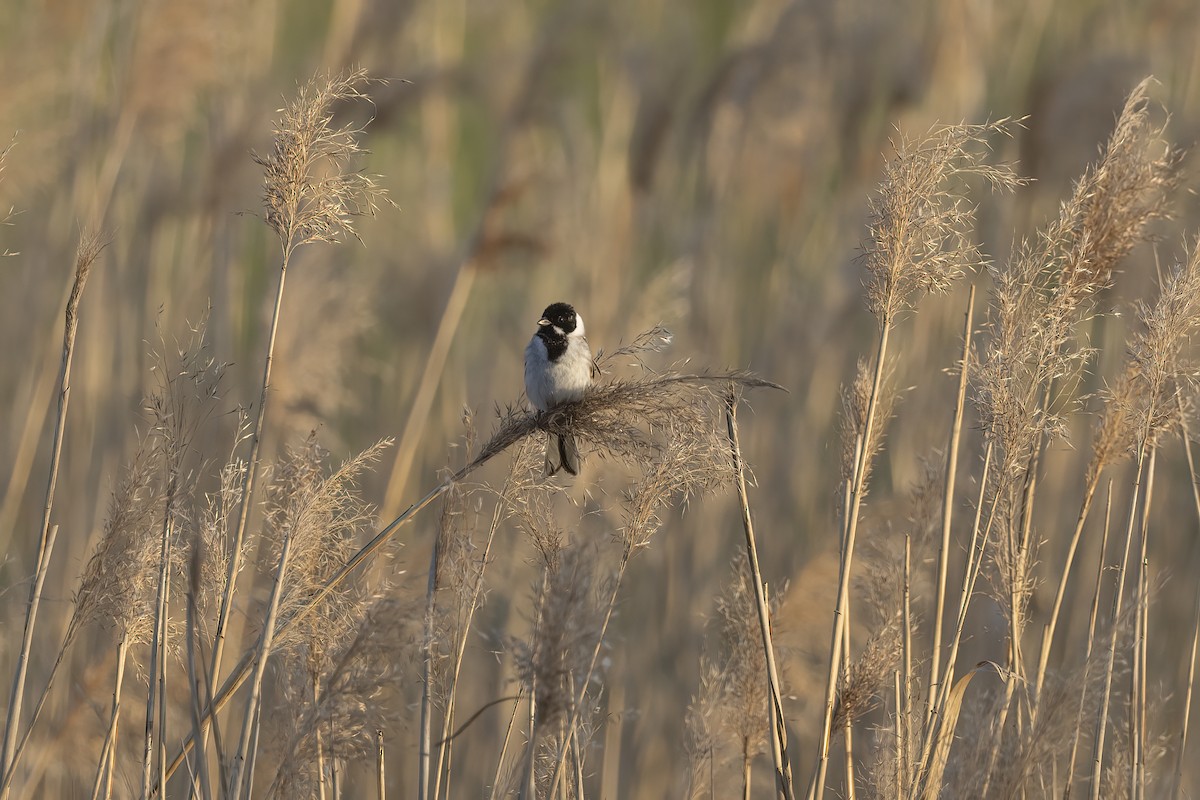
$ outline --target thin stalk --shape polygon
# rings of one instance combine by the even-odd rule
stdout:
[[[842,650],[841,641],[845,633],[843,610],[847,604],[859,513],[864,492],[863,480],[865,476],[874,424],[874,418],[881,388],[891,324],[890,316],[885,315],[881,324],[881,332],[875,359],[875,369],[862,434],[862,455],[855,470],[849,518],[845,519],[845,554],[840,569],[838,594],[831,639],[829,668],[826,678],[825,705],[814,789],[815,800],[822,800],[824,793],[833,715]]]
[[[318,800],[326,800],[327,770],[324,747],[324,741],[321,728],[319,723],[315,728],[316,767],[317,781],[317,794]],[[314,707],[316,706],[316,702],[314,698]]]
[[[0,775],[5,777],[7,787],[0,791],[0,800],[7,800],[9,792],[7,785],[16,766],[15,753],[30,657],[42,591],[52,552],[55,531],[50,524],[60,463],[71,389],[71,373],[78,325],[80,300],[92,265],[105,244],[99,238],[93,237],[82,242],[76,260],[74,280],[66,305],[62,354],[59,376],[58,406],[52,442],[50,462],[38,543],[34,574],[28,597],[21,645],[11,688],[0,767]]]
[[[1072,790],[1079,747],[1083,724],[1083,717],[1086,701],[1088,680],[1091,667],[1091,660],[1094,647],[1095,635],[1106,554],[1110,529],[1112,498],[1112,483],[1110,479],[1107,495],[1104,526],[1097,569],[1097,574],[1089,620],[1089,625],[1084,660],[1084,673],[1081,683],[1079,705],[1077,712],[1077,718],[1063,796],[1063,800],[1069,800]]]
[[[1059,573],[1059,582],[1042,642],[1035,684],[1035,696],[1040,697],[1056,627],[1065,597],[1067,583],[1072,570],[1079,543],[1101,476],[1100,470],[1096,470],[1090,475],[1067,552],[1065,563]]]
[[[743,737],[742,746],[742,796],[743,800],[751,800],[751,795],[752,761],[749,750],[749,741],[748,737]]]
[[[990,471],[993,445],[990,441],[985,448],[984,462],[979,484],[980,489],[976,502],[976,509],[968,555],[961,586],[955,630],[949,648],[946,668],[931,718],[924,731],[920,759],[915,762],[916,771],[911,785],[915,789],[923,783],[932,758],[935,733],[953,687],[956,663],[970,603],[983,561],[983,551],[987,544],[997,500],[994,495],[986,529],[981,531],[985,494]]]
[[[853,724],[851,716],[848,712],[845,716],[843,728],[843,736],[845,759],[846,795],[847,800],[856,800],[854,761],[853,760]],[[852,659],[850,648],[849,636],[843,636],[843,663],[848,666]],[[847,628],[850,623],[850,610],[848,605],[846,610]]]
[[[909,765],[911,760],[912,708],[911,688],[912,684],[912,630],[913,626],[911,608],[911,536],[906,532],[905,541],[903,584],[903,674],[903,682],[899,687],[901,692],[898,696],[897,712],[900,716],[898,731],[902,738],[900,743],[901,769],[897,776],[898,785],[908,786]],[[932,685],[929,689],[931,698],[934,692]]]
[[[751,571],[767,673],[770,702],[772,737],[772,755],[775,767],[777,791],[780,797],[794,800],[794,791],[790,763],[788,758],[786,725],[782,706],[780,682],[775,659],[770,627],[769,607],[759,564],[757,549],[744,475],[744,465],[740,448],[736,415],[736,399],[731,393],[726,399],[726,414],[727,430],[747,549],[747,561]],[[851,541],[847,540],[846,560],[849,561]]]
[[[198,634],[196,623],[196,594],[199,589],[200,575],[199,550],[194,548],[191,561],[190,582],[186,599],[186,647],[188,676],[190,687],[190,706],[193,735],[199,743],[195,758],[201,793],[204,800],[212,800],[212,793],[204,739],[201,735],[200,709],[204,694],[201,680],[197,671],[196,638]],[[167,763],[164,755],[162,763]]]
[[[1140,554],[1137,583],[1138,587],[1137,629],[1134,674],[1136,682],[1135,693],[1136,702],[1134,747],[1134,799],[1144,800],[1145,791],[1146,711],[1148,656],[1148,633],[1150,588],[1149,583],[1148,548],[1149,522],[1153,493],[1157,448],[1152,448],[1148,459],[1146,485],[1142,511],[1140,538]]]
[[[1097,719],[1093,750],[1093,766],[1090,789],[1091,800],[1099,800],[1101,789],[1102,767],[1105,738],[1110,702],[1110,693],[1115,662],[1120,617],[1124,596],[1124,583],[1137,515],[1138,503],[1142,482],[1142,474],[1146,465],[1147,445],[1144,439],[1138,449],[1134,484],[1130,501],[1123,553],[1117,577],[1117,586],[1112,607],[1108,657],[1100,702],[1100,712]]]
[[[287,273],[291,256],[296,246],[290,237],[282,244],[280,268],[267,344],[258,408],[250,442],[250,450],[242,482],[238,520],[230,547],[230,556],[214,635],[210,674],[212,683],[216,684],[220,679],[222,661],[237,579],[241,569],[241,556],[260,460],[261,443],[270,392],[272,370]],[[207,737],[207,726],[202,734]]]
[[[98,764],[96,776],[91,796],[92,800],[108,800],[111,796],[111,753],[115,751],[120,711],[120,701],[125,669],[125,665],[129,644],[126,634],[122,632],[118,641],[116,671],[113,690],[113,702],[106,734]]]
[[[1176,753],[1175,773],[1171,796],[1175,798],[1180,797],[1184,756],[1188,739],[1190,715],[1195,673],[1198,640],[1200,640],[1200,590],[1198,588],[1194,618],[1193,637],[1188,672],[1187,685],[1178,746]],[[1197,474],[1191,446],[1190,434],[1187,424],[1187,415],[1183,413],[1182,395],[1176,394],[1177,402],[1180,412],[1182,438],[1197,517],[1200,521],[1200,487],[1197,483]]]
[[[156,610],[151,644],[145,722],[142,753],[143,760],[141,797],[145,800],[150,796],[154,774],[154,751],[155,729],[159,727],[158,734],[161,740],[165,733],[156,723],[159,703],[165,701],[161,696],[162,685],[160,678],[165,669],[165,647],[172,538],[174,534],[173,506],[177,487],[177,476],[172,472],[168,485],[160,541],[159,570],[156,594]]]
[[[9,717],[14,741],[13,751],[7,756],[8,769],[3,774],[3,786],[0,790],[0,798],[7,798],[10,785],[16,773],[16,768],[25,745],[36,721],[62,659],[65,650],[61,650],[50,673],[50,679],[32,716],[26,733],[19,746],[15,746],[16,733],[15,726],[19,721],[21,697],[16,694],[24,695],[25,675],[20,675],[20,688],[18,693],[15,681]],[[45,538],[43,554],[39,556],[39,567],[31,587],[31,594],[26,619],[26,636],[23,640],[18,669],[19,673],[27,671],[27,657],[32,641],[32,633],[52,552],[56,541],[59,525],[52,525]]]
[[[894,670],[894,699],[896,711],[896,723],[895,734],[896,738],[895,757],[895,800],[902,800],[906,785],[905,744],[904,701],[902,697],[901,680],[901,670]]]
[[[936,600],[929,683],[925,713],[925,723],[929,725],[940,677],[941,650],[949,553],[957,469],[957,458],[960,444],[968,374],[975,293],[975,287],[972,283],[969,292],[963,334],[963,348],[960,363],[959,384],[946,458],[946,469],[941,522],[941,536],[938,554]]]
[[[376,731],[376,776],[377,796],[378,800],[386,800],[385,758],[384,735],[384,731],[380,729]]]
[[[615,607],[618,595],[629,560],[632,554],[627,548],[623,555],[613,582],[613,587],[606,605],[606,610],[587,670],[580,684],[581,688],[577,696],[574,696],[566,724],[566,730],[573,730],[578,723],[579,716],[585,701],[587,689],[591,682]],[[563,748],[556,754],[555,765],[548,785],[552,790],[559,785],[565,760],[567,740],[564,740]],[[536,695],[531,691],[531,704]]]
[[[418,800],[426,800],[429,796],[429,776],[431,749],[431,700],[433,673],[432,662],[436,584],[440,551],[440,536],[435,534],[429,563],[423,637],[421,650],[422,654],[422,688],[420,709],[418,780]]]
[[[523,687],[516,697],[502,743],[500,753],[498,757],[491,785],[493,798],[497,791],[505,758],[512,733],[515,728],[515,723],[519,710],[522,697]]]
[[[253,659],[254,668],[239,748],[233,760],[230,774],[228,796],[232,800],[241,800],[244,784],[248,794],[253,771],[246,769],[246,762],[252,739],[256,733],[263,675],[276,631],[275,626],[290,554],[292,539],[290,531],[283,540],[269,605],[260,640]]]
[[[1181,722],[1178,745],[1176,751],[1176,760],[1171,797],[1176,798],[1180,797],[1183,774],[1184,755],[1187,747],[1190,717],[1197,657],[1198,642],[1200,644],[1200,590],[1198,590],[1194,614],[1192,639],[1183,706],[1183,717]]]

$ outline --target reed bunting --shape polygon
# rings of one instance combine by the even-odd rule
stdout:
[[[526,348],[524,364],[526,393],[533,407],[543,413],[563,404],[577,401],[582,398],[592,381],[593,361],[586,338],[583,320],[571,305],[559,301],[547,307],[538,321],[538,328]],[[579,474],[580,455],[573,436],[569,433],[557,434],[551,432],[546,452],[545,469],[547,476],[555,474],[560,468],[573,475]]]

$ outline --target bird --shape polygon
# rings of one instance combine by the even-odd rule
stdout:
[[[546,307],[537,323],[537,329],[525,349],[524,370],[526,393],[531,404],[537,411],[544,412],[582,399],[592,382],[593,364],[591,352],[586,339],[583,319],[569,303],[556,302]],[[572,475],[579,474],[580,456],[574,437],[568,432],[550,434],[545,460],[545,473],[549,478],[561,468]]]

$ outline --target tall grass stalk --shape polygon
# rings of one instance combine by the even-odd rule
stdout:
[[[1121,559],[1116,578],[1116,589],[1112,604],[1107,659],[1099,700],[1100,705],[1094,733],[1090,793],[1091,800],[1099,800],[1102,788],[1104,747],[1111,699],[1111,690],[1119,637],[1121,630],[1120,621],[1123,608],[1125,580],[1138,510],[1139,497],[1147,464],[1147,448],[1143,445],[1139,449],[1136,461],[1135,479],[1130,500]]]
[[[929,724],[939,686],[947,575],[957,472],[958,453],[961,440],[962,426],[968,380],[975,294],[976,286],[971,284],[968,296],[963,335],[963,349],[959,369],[959,383],[946,457],[946,469],[941,522],[941,534],[938,551],[937,574],[929,680],[925,713],[925,725]],[[910,630],[907,622],[904,630]]]
[[[1079,692],[1079,700],[1071,750],[1065,777],[1063,800],[1068,800],[1073,790],[1077,759],[1084,728],[1084,715],[1088,693],[1089,675],[1092,668],[1092,657],[1095,645],[1097,623],[1110,529],[1112,498],[1112,481],[1110,478],[1106,499],[1104,524],[1100,547],[1095,585],[1090,613],[1084,660],[1084,671]]]
[[[83,237],[76,255],[73,283],[66,305],[57,411],[51,449],[51,456],[36,555],[34,574],[27,602],[23,633],[12,684],[6,721],[2,756],[0,760],[0,775],[4,780],[4,788],[0,790],[0,800],[7,800],[10,783],[16,767],[16,750],[29,663],[43,587],[53,549],[52,514],[71,390],[71,374],[78,328],[80,302],[93,265],[108,242],[99,233]]]
[[[736,416],[737,398],[731,393],[726,399],[725,415],[735,482],[741,513],[746,549],[766,666],[769,694],[772,756],[775,769],[777,793],[782,798],[794,800],[795,795],[787,746],[786,722],[783,711],[782,694],[771,634],[769,609],[765,587],[759,565],[757,547],[748,499]]]

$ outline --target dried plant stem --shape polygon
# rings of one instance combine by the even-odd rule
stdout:
[[[920,757],[915,764],[912,786],[914,791],[923,784],[932,764],[935,736],[954,685],[956,663],[971,599],[980,572],[998,497],[994,494],[986,531],[982,525],[985,495],[991,468],[994,445],[990,441],[985,448],[984,461],[979,483],[980,490],[976,500],[976,508],[967,560],[961,585],[955,629],[948,649],[947,664],[929,723],[925,726]]]
[[[262,682],[267,660],[271,652],[280,600],[288,567],[292,541],[290,530],[283,538],[271,596],[259,643],[253,655],[253,672],[250,691],[245,712],[239,748],[232,761],[227,796],[232,800],[240,800],[244,786],[248,796],[253,776],[253,767],[246,768],[247,757],[258,749],[251,750],[251,740],[255,737],[258,724]]]
[[[1175,798],[1180,797],[1184,761],[1189,733],[1190,711],[1193,693],[1197,651],[1197,646],[1200,641],[1200,590],[1198,588],[1194,615],[1193,636],[1187,676],[1185,696],[1179,737],[1171,796]],[[1197,483],[1197,476],[1191,442],[1181,395],[1176,394],[1177,403],[1180,413],[1181,437],[1188,466],[1189,477],[1198,521],[1200,521],[1200,487]]]
[[[148,686],[142,756],[142,800],[150,796],[154,774],[154,743],[156,726],[159,730],[159,738],[165,741],[162,725],[156,725],[156,712],[161,702],[165,706],[165,698],[162,694],[165,671],[165,658],[166,630],[169,595],[170,566],[174,533],[173,505],[177,488],[177,476],[171,475],[168,486],[160,538],[159,571],[157,585],[155,618],[151,642],[150,661],[148,669]]]
[[[842,651],[841,640],[846,635],[844,610],[848,602],[850,579],[856,540],[858,518],[864,492],[864,480],[867,473],[866,465],[870,458],[869,448],[875,423],[874,419],[881,391],[892,318],[885,313],[881,320],[881,330],[875,358],[875,368],[861,435],[861,454],[856,463],[850,503],[850,514],[843,520],[844,530],[845,554],[841,561],[837,602],[835,608],[828,672],[826,678],[825,707],[819,745],[819,756],[812,796],[819,800],[823,798],[832,730],[832,723]]]
[[[843,726],[843,738],[845,757],[846,799],[851,800],[856,800],[856,785],[854,765],[853,728],[853,719],[851,714],[846,714]],[[843,663],[848,666],[852,661],[849,637],[843,636]],[[847,626],[849,626],[850,618],[850,609],[848,604],[846,611]]]
[[[501,750],[498,757],[491,785],[493,798],[498,791],[504,761],[511,738],[524,694],[524,687],[522,687],[515,698],[514,704],[501,746]]]
[[[380,729],[376,731],[376,776],[377,796],[378,800],[386,800],[385,758],[384,735],[384,731]]]
[[[1081,686],[1072,746],[1066,776],[1066,781],[1063,794],[1064,800],[1069,800],[1072,791],[1078,752],[1083,726],[1083,719],[1086,702],[1088,680],[1095,640],[1095,636],[1108,540],[1110,531],[1112,496],[1112,482],[1110,479],[1108,487],[1104,524],[1091,610],[1089,620],[1089,626],[1084,658],[1084,671]]]
[[[959,383],[946,457],[946,468],[941,521],[941,534],[938,555],[933,637],[930,662],[930,672],[925,713],[925,724],[929,724],[934,702],[939,685],[948,562],[957,470],[957,457],[960,444],[966,393],[973,321],[973,312],[976,287],[972,284],[969,290],[963,333],[963,348],[959,368]],[[906,624],[906,633],[910,630]]]
[[[190,580],[186,598],[186,650],[193,738],[198,742],[196,759],[201,795],[205,800],[212,800],[212,793],[204,739],[201,735],[201,723],[200,716],[201,704],[207,693],[203,689],[203,682],[197,669],[196,638],[198,634],[196,623],[196,596],[200,588],[200,550],[194,547],[191,559]],[[161,763],[166,764],[165,754]]]
[[[317,800],[326,800],[326,792],[327,774],[322,730],[319,724],[315,726],[314,732],[316,763]],[[313,706],[315,709],[319,701],[314,680],[311,696]]]
[[[244,539],[260,462],[261,443],[270,391],[273,361],[288,266],[295,247],[294,241],[289,240],[284,242],[268,338],[258,407],[250,442],[250,451],[243,475],[237,525],[233,532],[228,567],[214,634],[210,673],[212,683],[217,684],[221,675],[221,665],[238,574],[241,569],[241,559]],[[203,735],[207,737],[207,725]]]
[[[1148,621],[1149,598],[1148,551],[1149,517],[1153,494],[1157,448],[1152,447],[1148,458],[1140,533],[1140,556],[1138,564],[1137,581],[1134,667],[1133,674],[1133,696],[1134,708],[1131,717],[1133,735],[1131,741],[1133,760],[1133,773],[1131,777],[1131,796],[1137,800],[1144,800],[1145,788],[1146,710],[1148,657]]]
[[[120,708],[120,700],[124,677],[126,660],[129,644],[127,637],[123,632],[118,640],[116,671],[113,688],[113,702],[106,734],[98,761],[97,773],[91,796],[92,800],[108,800],[111,796],[113,757],[116,748]]]
[[[1111,698],[1111,690],[1124,594],[1124,584],[1136,521],[1144,470],[1147,466],[1147,454],[1148,444],[1143,440],[1138,449],[1135,471],[1135,479],[1129,504],[1128,519],[1122,556],[1117,576],[1116,590],[1113,601],[1110,622],[1109,648],[1104,679],[1101,689],[1099,713],[1097,717],[1093,747],[1093,766],[1090,788],[1091,800],[1099,800],[1102,782],[1104,744]]]
[[[905,752],[906,738],[905,702],[903,698],[901,670],[893,670],[894,686],[895,720],[895,779],[894,784],[895,800],[902,800],[907,786],[907,772],[906,761],[907,757]]]
[[[1180,796],[1183,777],[1183,766],[1188,739],[1190,716],[1190,710],[1193,694],[1198,644],[1200,640],[1200,589],[1198,589],[1193,621],[1193,634],[1188,665],[1185,694],[1183,704],[1183,715],[1180,726],[1171,796],[1176,798]]]
[[[751,796],[752,768],[752,759],[748,737],[743,737],[742,744],[742,796],[743,800],[750,800]]]
[[[774,655],[766,590],[760,570],[755,537],[748,499],[736,417],[736,398],[732,392],[726,398],[726,421],[735,481],[741,512],[747,550],[747,561],[751,574],[767,673],[770,704],[772,755],[774,763],[778,796],[794,800],[794,789],[787,747],[786,723],[783,712],[779,677]]]
[[[449,353],[469,299],[476,271],[470,254],[460,264],[425,363],[399,442],[395,459],[384,495],[383,507],[385,515],[398,505],[406,486],[422,435],[426,428],[436,392],[440,385]]]
[[[59,374],[58,402],[34,573],[27,602],[23,633],[12,684],[4,734],[3,751],[0,757],[0,775],[5,781],[5,788],[0,791],[0,800],[8,800],[8,786],[16,767],[15,754],[31,651],[43,586],[53,549],[54,531],[50,523],[56,489],[71,389],[71,375],[82,295],[92,266],[106,243],[100,238],[92,235],[81,242],[76,259],[73,285],[66,304],[62,356]]]
[[[27,661],[33,625],[38,609],[49,564],[49,557],[53,551],[58,531],[58,525],[53,525],[47,532],[42,545],[44,549],[43,555],[39,557],[40,566],[31,587],[31,597],[26,618],[26,630],[27,638],[23,641],[18,670],[27,670]],[[25,736],[17,747],[15,726],[18,720],[20,699],[14,694],[9,715],[9,728],[13,730],[14,748],[7,758],[8,769],[3,774],[3,785],[0,789],[0,797],[7,798],[9,787],[15,775],[18,761],[39,714],[40,709],[45,700],[63,654],[61,650],[50,675],[50,679],[32,716]],[[24,689],[24,676],[21,678],[21,695]],[[14,693],[17,686],[14,682]]]
[[[429,796],[429,773],[431,753],[431,701],[433,674],[433,650],[435,599],[437,587],[437,578],[440,549],[440,536],[435,535],[431,552],[427,583],[427,589],[421,650],[422,658],[422,690],[420,706],[418,780],[418,800],[426,800]]]
[[[1090,475],[1073,533],[1069,543],[1065,563],[1059,573],[1059,583],[1046,627],[1044,631],[1034,689],[1035,701],[1040,697],[1056,628],[1066,594],[1067,583],[1072,570],[1078,546],[1101,476],[1101,471],[1097,469]]]
[[[902,646],[902,672],[898,672],[898,679],[903,681],[898,685],[897,706],[900,763],[897,775],[897,787],[908,787],[912,752],[912,638],[913,624],[911,608],[911,536],[906,532],[904,556],[902,596],[903,631]],[[931,685],[929,692],[933,695],[934,689]]]

